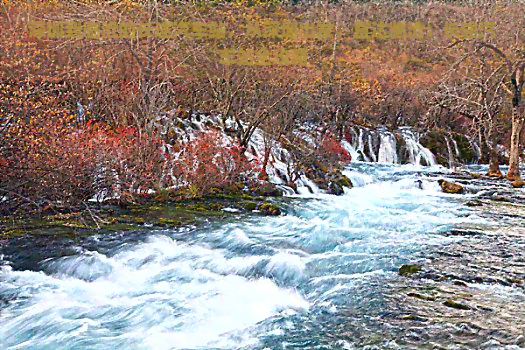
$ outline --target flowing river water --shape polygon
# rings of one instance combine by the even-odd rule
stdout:
[[[319,194],[298,196],[284,207],[285,214],[277,217],[246,216],[175,230],[129,232],[50,240],[33,238],[22,238],[5,243],[0,249],[0,349],[299,349],[518,349],[525,345],[525,299],[523,285],[525,274],[525,237],[518,227],[524,222],[516,203],[500,200],[511,190],[495,181],[493,185],[469,183],[467,195],[442,194],[436,180],[451,175],[445,168],[356,163],[345,170],[356,186],[340,196]],[[422,270],[412,276],[399,276],[398,269],[404,264],[421,264]],[[475,197],[487,201],[482,207],[469,207],[464,204]]]

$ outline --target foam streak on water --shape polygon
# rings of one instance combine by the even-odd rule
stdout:
[[[346,171],[357,186],[338,197],[322,194],[301,198],[289,205],[285,216],[243,218],[186,231],[159,232],[131,243],[107,243],[103,249],[91,240],[78,241],[77,253],[64,252],[64,256],[44,259],[38,263],[39,269],[18,269],[15,255],[3,257],[9,263],[0,270],[0,297],[6,300],[4,307],[0,302],[0,349],[187,349],[278,348],[317,348],[321,346],[340,348],[343,340],[328,336],[331,322],[345,314],[348,320],[362,320],[381,311],[383,281],[394,278],[400,265],[410,261],[414,254],[461,238],[440,234],[456,223],[481,221],[453,196],[441,194],[432,178],[417,167],[357,164]],[[108,238],[96,237],[102,243]]]

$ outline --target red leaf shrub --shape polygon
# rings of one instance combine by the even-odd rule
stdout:
[[[256,165],[248,161],[241,152],[238,146],[226,144],[221,134],[215,131],[212,131],[200,134],[197,138],[185,145],[178,160],[182,174],[182,178],[202,193],[206,193],[211,187],[218,187],[233,183],[246,181],[254,178],[259,170]]]
[[[0,149],[5,166],[0,167],[0,190],[9,197],[20,199],[37,204],[48,202],[61,202],[68,205],[78,205],[98,193],[105,192],[109,195],[118,194],[122,200],[131,200],[149,190],[171,185],[172,179],[167,170],[172,164],[168,156],[161,152],[163,142],[154,135],[149,135],[131,127],[112,128],[106,124],[89,122],[79,129],[72,124],[74,117],[62,116],[32,119],[29,123],[19,122],[8,131],[9,142]]]
[[[321,140],[320,146],[321,150],[325,159],[331,162],[347,163],[351,161],[351,157],[349,153],[333,136],[329,134],[325,134]]]

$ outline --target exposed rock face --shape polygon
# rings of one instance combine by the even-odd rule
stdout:
[[[437,181],[441,187],[443,191],[443,192],[453,194],[459,194],[464,192],[464,187],[456,183],[445,181],[447,180],[441,179]]]
[[[471,164],[476,162],[479,160],[479,156],[474,148],[472,144],[466,136],[461,134],[439,130],[433,130],[424,134],[420,139],[420,143],[434,154],[437,162],[442,165],[451,167],[454,163],[458,162],[462,163]]]

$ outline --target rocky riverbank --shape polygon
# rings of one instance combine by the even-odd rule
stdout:
[[[33,235],[57,235],[61,236],[108,232],[126,230],[142,230],[175,228],[208,220],[248,214],[265,215],[281,215],[281,205],[290,199],[283,197],[283,191],[274,185],[266,184],[244,189],[243,183],[222,188],[217,188],[205,195],[192,194],[184,190],[160,192],[146,199],[141,203],[125,204],[110,200],[96,204],[92,203],[81,211],[72,211],[67,208],[54,207],[48,206],[44,212],[35,213],[31,216],[7,216],[0,218],[0,224],[1,240],[28,234]]]

